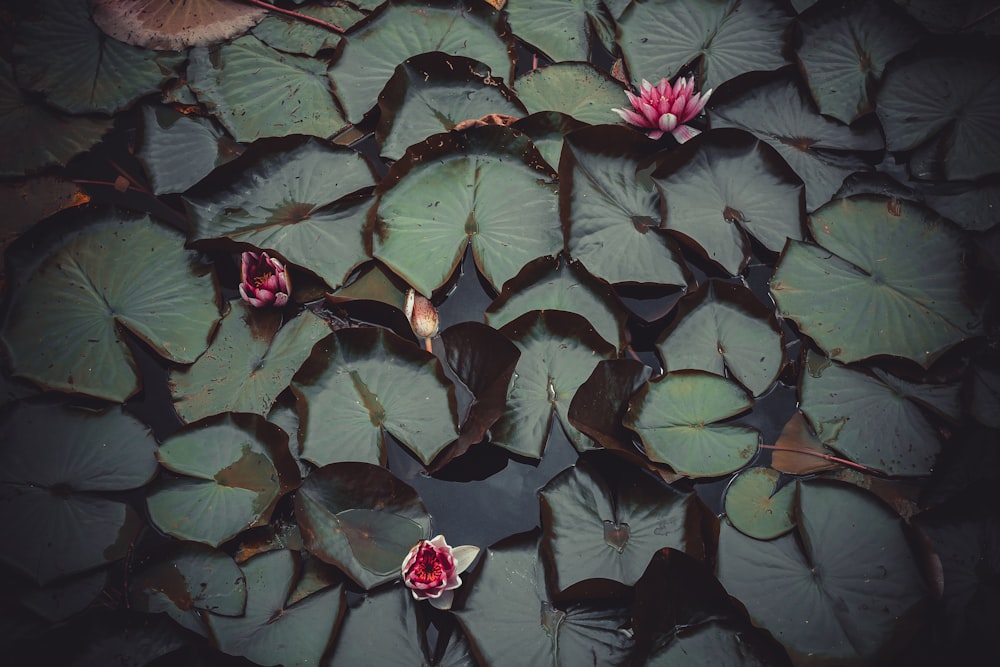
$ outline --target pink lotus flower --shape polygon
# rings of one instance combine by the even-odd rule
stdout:
[[[444,610],[450,609],[454,595],[454,590],[462,584],[459,574],[464,571],[471,565],[479,551],[479,546],[461,546],[453,548],[447,544],[443,535],[438,535],[430,540],[421,540],[410,551],[402,563],[401,572],[404,584],[410,589],[414,598],[418,600],[427,599],[434,607]]]
[[[648,130],[647,135],[650,139],[658,139],[665,133],[671,133],[678,142],[684,143],[701,132],[685,123],[700,114],[711,95],[712,88],[703,94],[694,92],[694,77],[679,78],[672,87],[665,77],[655,87],[643,78],[641,88],[641,95],[637,96],[629,91],[625,91],[633,109],[612,109],[627,122],[637,127]]]
[[[280,307],[287,303],[291,289],[291,282],[284,266],[278,259],[270,257],[266,252],[258,253],[247,251],[242,253],[241,262],[241,282],[239,286],[240,295],[247,302],[256,307],[264,307],[272,305]]]

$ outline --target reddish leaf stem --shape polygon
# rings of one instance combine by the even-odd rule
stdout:
[[[344,34],[345,30],[333,24],[317,18],[291,10],[278,7],[270,4],[261,0],[244,0],[249,3],[267,10],[293,17],[300,20],[318,25],[339,34]]]
[[[965,30],[984,20],[993,14],[1000,10],[1000,5],[998,5],[980,15],[980,16],[970,21],[961,27],[961,30]]]
[[[772,445],[760,445],[760,448],[775,451],[781,451],[817,457],[863,472],[880,477],[887,476],[882,472],[854,462],[849,460],[834,456],[813,451]]]

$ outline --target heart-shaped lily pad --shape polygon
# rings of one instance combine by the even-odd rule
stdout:
[[[731,481],[726,490],[724,502],[727,517],[734,527],[750,537],[763,540],[775,538],[788,532],[794,527],[793,507],[794,486],[786,485],[780,489],[776,488],[781,473],[771,468],[761,467],[752,467],[739,472]]]

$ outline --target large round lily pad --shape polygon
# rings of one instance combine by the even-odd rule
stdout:
[[[145,216],[135,217],[112,211],[91,212],[68,231],[61,225],[45,225],[45,236],[40,242],[15,244],[8,255],[11,280],[11,302],[0,333],[14,373],[49,389],[82,393],[113,401],[124,401],[140,388],[135,362],[126,342],[126,329],[170,361],[191,364],[205,349],[219,316],[215,278],[195,265],[196,254],[184,248],[184,235]],[[133,257],[136,261],[122,261],[121,257]]]
[[[613,124],[621,118],[611,110],[627,103],[622,83],[589,63],[583,62],[568,62],[555,64],[534,70],[518,78],[515,86],[517,94],[529,113],[548,111],[560,112],[583,122],[591,124]]]
[[[133,0],[90,0],[95,23],[107,34],[126,43],[158,50],[182,50],[191,46],[206,46],[239,36],[267,15],[266,9],[238,0],[144,0],[140,2]]]
[[[41,403],[21,403],[6,412],[0,422],[0,508],[6,518],[7,534],[0,559],[43,585],[65,575],[82,572],[124,557],[141,524],[138,515],[125,503],[98,495],[102,492],[124,491],[145,485],[156,473],[155,440],[146,426],[117,407],[101,414]]]
[[[917,204],[878,196],[861,196],[833,201],[809,217],[809,229],[822,247],[790,240],[769,285],[782,316],[794,319],[801,331],[815,340],[831,358],[847,363],[878,355],[893,355],[910,359],[926,367],[955,344],[978,333],[981,322],[967,304],[964,288],[963,244],[957,232],[933,212]]]
[[[750,537],[764,540],[773,538],[789,532],[794,526],[793,508],[794,496],[794,486],[786,485],[777,489],[780,473],[772,468],[760,467],[752,467],[740,471],[731,481],[726,490],[724,502],[727,518],[733,526]]]

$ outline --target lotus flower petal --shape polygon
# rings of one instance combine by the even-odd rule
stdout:
[[[630,91],[625,91],[632,109],[626,107],[613,109],[625,122],[644,130],[650,139],[659,139],[664,133],[669,133],[682,143],[701,132],[685,124],[702,112],[711,94],[711,89],[702,94],[695,92],[694,77],[683,77],[671,84],[665,77],[655,86],[645,79],[642,79],[638,96]]]

